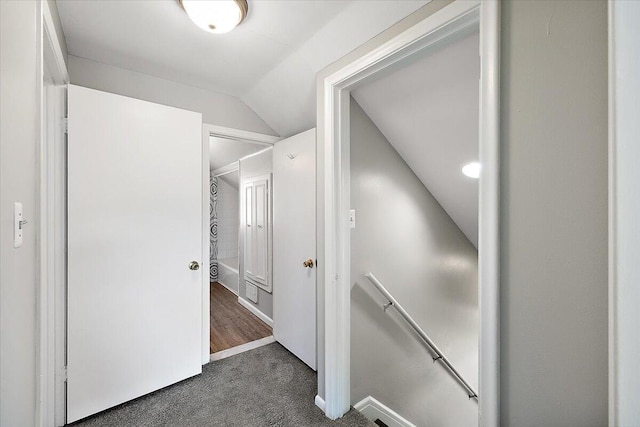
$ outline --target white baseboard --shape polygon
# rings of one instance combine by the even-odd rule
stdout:
[[[394,411],[371,396],[368,396],[353,406],[354,408],[363,414],[368,419],[372,421],[379,419],[390,427],[415,427],[415,425],[398,414]]]
[[[275,342],[274,336],[270,336],[244,344],[214,353],[210,355],[210,362],[211,362],[227,358],[268,344]]]
[[[240,297],[238,297],[238,302],[244,307],[259,318],[270,327],[273,327],[273,320],[266,315],[255,307],[255,306],[246,300]]]
[[[318,395],[316,395],[315,398],[315,405],[320,408],[324,413],[325,411],[325,401]]]
[[[238,296],[238,291],[233,289],[222,282],[218,280],[217,282],[231,292],[237,296]]]

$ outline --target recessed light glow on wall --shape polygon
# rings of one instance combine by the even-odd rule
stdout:
[[[472,163],[465,164],[462,168],[462,173],[468,177],[477,179],[480,175],[481,166],[479,162],[470,162]]]
[[[189,17],[197,26],[206,31],[213,33],[226,33],[232,30],[243,21],[247,14],[248,10],[248,5],[246,0],[179,0],[181,5]]]

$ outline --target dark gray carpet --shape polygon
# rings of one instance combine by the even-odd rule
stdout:
[[[287,427],[291,426],[308,427],[322,426],[377,427],[353,409],[340,420],[329,421],[314,403],[317,386],[317,374],[276,342],[269,345],[203,366],[203,374],[72,424],[73,427],[118,426],[154,427],[159,426],[186,427],[190,426]]]

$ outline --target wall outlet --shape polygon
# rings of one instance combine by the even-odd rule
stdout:
[[[349,224],[351,229],[355,229],[356,227],[356,225],[355,210],[353,209],[349,211]]]

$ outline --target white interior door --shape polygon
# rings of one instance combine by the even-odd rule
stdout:
[[[273,152],[273,317],[274,325],[273,330],[275,339],[313,369],[316,369],[316,190],[315,182],[316,176],[315,128],[300,134],[276,143]],[[309,259],[313,260],[313,267],[306,267],[302,264]]]
[[[202,127],[200,114],[71,85],[68,94],[69,127],[68,144],[68,355],[67,422],[72,422],[200,373],[201,363],[202,270],[190,270],[189,263],[202,259]]]

